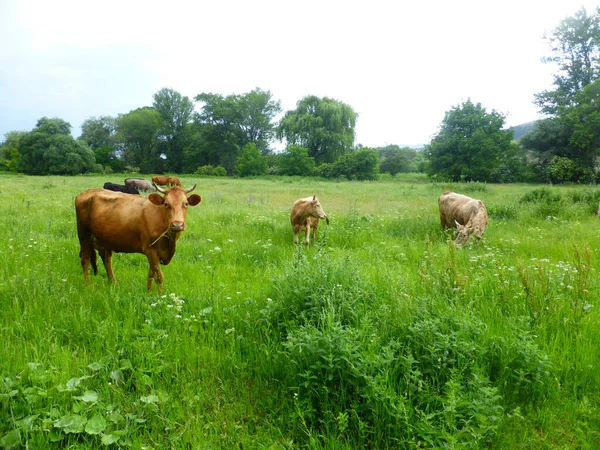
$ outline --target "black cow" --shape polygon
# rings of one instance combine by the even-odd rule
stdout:
[[[113,191],[125,193],[130,194],[135,194],[139,195],[139,190],[134,186],[126,185],[122,185],[110,182],[106,182],[103,187],[105,189]]]

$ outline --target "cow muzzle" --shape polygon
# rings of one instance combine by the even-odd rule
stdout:
[[[185,222],[172,222],[171,225],[171,231],[175,232],[184,231],[185,227]]]

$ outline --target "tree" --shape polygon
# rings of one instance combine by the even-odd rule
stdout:
[[[187,153],[187,160],[192,161],[195,166],[207,164],[224,166],[230,174],[234,172],[234,165],[241,148],[248,143],[254,143],[263,155],[270,153],[269,145],[275,130],[274,118],[281,110],[279,102],[273,101],[270,91],[263,91],[258,88],[246,94],[224,96],[217,94],[203,93],[196,96],[195,100],[202,104],[202,110],[195,116],[196,132],[201,138],[196,146]]]
[[[85,141],[92,150],[113,145],[113,141],[117,126],[116,125],[116,119],[109,116],[102,116],[100,117],[91,117],[85,120],[81,126],[82,132],[79,139]]]
[[[281,120],[277,129],[277,136],[280,140],[285,138],[288,144],[299,145],[308,149],[310,156],[315,158],[317,164],[325,162],[333,163],[336,159],[350,151],[353,147],[355,136],[355,125],[358,116],[350,106],[338,101],[325,97],[307,96],[299,101],[295,110],[287,111]]]
[[[120,114],[116,119],[117,127],[116,141],[121,154],[122,159],[127,166],[140,168],[142,173],[160,173],[163,169],[162,165],[163,161],[160,155],[160,151],[158,147],[158,135],[162,120],[161,115],[153,108],[145,107],[131,111],[126,114]]]
[[[44,117],[39,119],[35,128],[20,139],[19,148],[21,155],[18,165],[18,170],[31,175],[62,175],[66,174],[71,175],[101,170],[96,166],[93,152],[85,143],[76,141],[70,134],[71,126],[68,122],[58,118],[51,119]]]
[[[6,133],[5,140],[0,147],[0,169],[15,172],[18,170],[19,160],[21,156],[19,149],[21,140],[27,133],[20,131],[13,131]]]
[[[124,170],[124,166],[123,161],[119,159],[115,145],[115,137],[117,129],[117,122],[115,118],[108,116],[103,116],[99,117],[90,117],[81,125],[82,131],[79,140],[84,141],[94,152],[96,163],[114,172],[120,172]]]
[[[281,175],[295,175],[304,176],[311,175],[315,168],[315,163],[314,158],[310,157],[306,148],[295,145],[288,145],[283,153],[279,156],[279,169]]]
[[[505,116],[493,110],[490,114],[479,103],[475,104],[470,99],[446,112],[439,132],[425,149],[428,160],[427,173],[430,177],[437,177],[448,180],[457,181],[490,181],[491,173],[498,168],[505,154],[510,148],[512,137],[512,131],[503,130]]]
[[[396,145],[387,145],[389,146],[377,148],[381,159],[380,168],[381,173],[389,173],[393,176],[398,173],[420,172],[423,161],[423,153],[409,147],[400,147]]]
[[[241,177],[250,176],[262,175],[266,172],[267,164],[263,156],[262,157],[259,150],[255,143],[247,143],[242,149],[240,155],[235,164],[236,171]]]
[[[274,121],[276,116],[280,113],[282,109],[279,101],[273,101],[271,91],[264,91],[257,88],[252,91],[239,97],[238,102],[238,106],[240,110],[241,121],[239,125],[246,141],[255,143],[263,156],[265,156],[271,153],[270,144],[275,134],[275,126]]]
[[[554,90],[546,91],[536,94],[536,102],[543,113],[549,117],[540,123],[520,140],[523,146],[536,152],[540,156],[541,170],[547,179],[557,182],[562,179],[568,181],[590,182],[594,180],[595,164],[600,146],[596,136],[600,118],[600,105],[598,104],[600,87],[598,80],[600,76],[600,8],[593,14],[588,15],[585,9],[580,9],[576,14],[561,21],[554,31],[546,38],[549,42],[552,54],[544,61],[555,63],[559,71],[554,77]],[[574,164],[567,163],[563,158],[569,158]]]
[[[334,162],[328,175],[335,178],[344,176],[350,180],[377,180],[379,173],[379,158],[377,150],[368,148],[363,148],[343,155]]]
[[[164,146],[165,161],[167,170],[177,173],[181,173],[183,166],[184,149],[187,144],[187,129],[192,120],[194,109],[193,103],[187,96],[183,96],[175,90],[167,88],[163,88],[154,95],[153,107],[160,114],[162,121],[159,130],[159,140]]]
[[[544,113],[551,115],[557,115],[560,107],[568,107],[577,104],[576,97],[584,88],[600,77],[600,8],[597,9],[595,14],[588,15],[586,8],[582,8],[573,16],[565,19],[545,38],[549,43],[552,55],[543,59],[545,62],[554,63],[558,66],[558,73],[554,75],[554,83],[555,89],[551,91],[544,91],[536,95],[536,102]]]

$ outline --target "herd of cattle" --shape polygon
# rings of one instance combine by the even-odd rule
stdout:
[[[103,188],[88,189],[76,197],[75,203],[80,250],[79,254],[85,280],[89,281],[89,266],[97,274],[97,251],[100,255],[109,279],[115,281],[112,265],[112,253],[141,253],[147,257],[149,265],[146,289],[151,290],[154,280],[160,295],[163,285],[163,274],[159,265],[168,265],[176,252],[176,244],[185,228],[187,207],[199,205],[203,198],[197,194],[187,195],[196,188],[196,184],[186,190],[177,177],[153,177],[151,182],[141,178],[127,178],[124,185],[107,182]],[[488,223],[488,213],[482,201],[451,192],[446,192],[438,198],[439,213],[442,229],[457,227],[455,239],[456,245],[465,245],[473,235],[479,242]],[[324,219],[328,225],[329,220],[316,196],[295,200],[291,211],[290,220],[294,236],[294,243],[298,244],[300,232],[305,232],[304,244],[309,246],[312,229],[312,238],[316,239],[319,220]],[[139,191],[152,192],[147,196],[139,196]],[[160,186],[169,186],[165,190]]]

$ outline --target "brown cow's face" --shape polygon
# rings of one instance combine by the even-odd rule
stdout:
[[[325,219],[328,224],[330,222],[329,221],[317,197],[315,196],[314,196],[312,201],[311,202],[311,216],[320,218],[321,219]]]
[[[156,193],[150,194],[147,198],[154,204],[164,208],[166,218],[169,224],[169,230],[173,232],[180,232],[185,230],[185,223],[188,206],[196,206],[202,201],[201,196],[197,194],[187,195],[183,189],[177,188],[167,189],[164,197]]]

